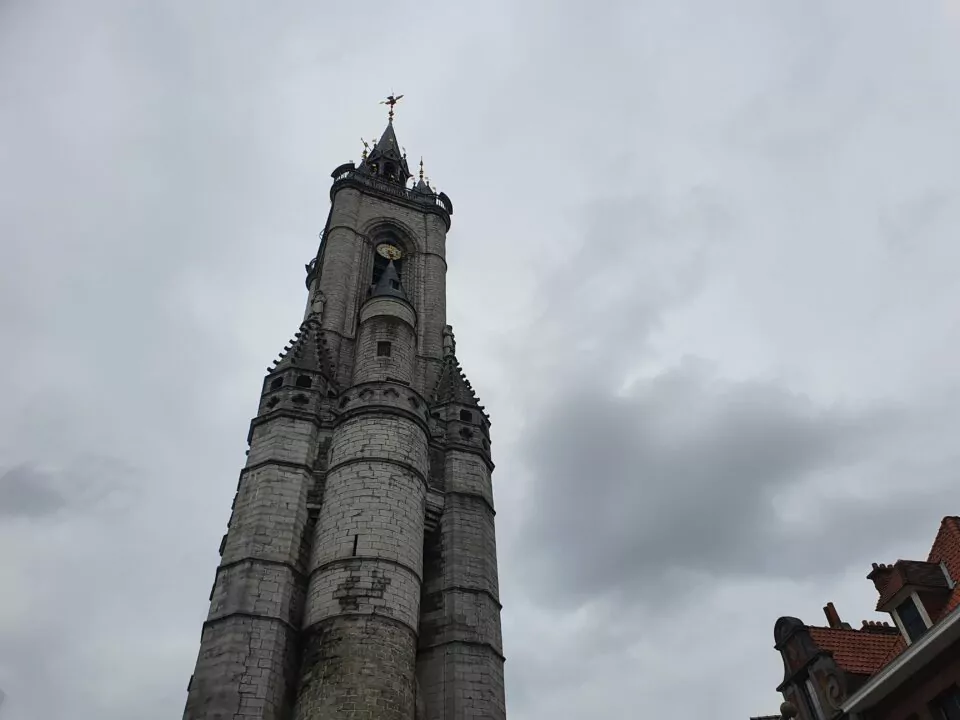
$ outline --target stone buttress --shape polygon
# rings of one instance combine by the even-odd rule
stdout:
[[[278,720],[289,717],[295,692],[299,653],[299,638],[307,571],[306,543],[310,531],[309,502],[319,481],[317,464],[330,433],[323,398],[337,395],[336,387],[329,379],[331,371],[315,320],[305,321],[294,343],[265,380],[258,415],[250,424],[248,460],[240,478],[227,533],[221,544],[221,561],[210,596],[210,609],[203,629],[199,657],[189,688],[184,718],[192,720],[223,718]]]
[[[489,419],[456,360],[452,330],[445,331],[445,359],[431,399],[431,407],[444,426],[443,440],[437,444],[442,486],[443,510],[436,530],[427,537],[424,591],[421,609],[419,675],[429,720],[470,717],[498,720],[505,718],[503,666],[499,593],[491,472]]]
[[[505,715],[489,422],[456,359],[453,334],[446,322],[446,239],[453,204],[422,179],[414,184],[391,123],[359,166],[349,163],[334,170],[330,211],[317,255],[307,267],[308,302],[301,328],[267,375],[221,554],[195,672],[190,682],[184,720],[452,720],[467,717],[501,720]]]

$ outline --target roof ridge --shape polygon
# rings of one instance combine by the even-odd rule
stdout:
[[[822,630],[837,631],[858,631],[854,628],[838,627],[834,627],[827,625],[807,625],[808,628],[814,628]]]

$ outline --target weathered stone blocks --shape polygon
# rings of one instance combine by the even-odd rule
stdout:
[[[375,405],[368,405],[361,414],[345,417],[333,433],[324,497],[315,529],[304,624],[308,638],[302,666],[297,720],[319,720],[323,718],[413,718],[413,685],[423,557],[427,460],[427,437],[418,420],[398,415],[380,415]]]
[[[433,211],[398,187],[373,186],[338,174],[320,256],[311,276],[314,291],[324,293],[323,313],[319,314],[325,367],[305,381],[295,367],[268,377],[250,435],[250,448],[225,539],[184,720],[411,720],[504,719],[503,669],[488,421],[474,406],[430,405],[444,358],[447,211]],[[400,280],[407,300],[370,295],[375,244],[387,233],[404,248]]]
[[[298,720],[413,720],[415,697],[415,637],[409,628],[377,615],[349,615],[335,617],[310,629],[304,641],[303,666],[305,670],[302,676],[294,718]]]

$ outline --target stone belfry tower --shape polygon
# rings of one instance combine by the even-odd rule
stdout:
[[[457,362],[453,332],[446,322],[446,235],[450,227],[453,203],[422,180],[414,183],[394,130],[392,96],[389,122],[377,145],[356,166],[350,162],[334,170],[330,211],[316,257],[307,266],[308,306],[301,327],[264,379],[258,413],[250,425],[248,460],[241,474],[211,596],[195,671],[190,681],[184,720],[448,720],[505,718],[502,652],[488,417]]]

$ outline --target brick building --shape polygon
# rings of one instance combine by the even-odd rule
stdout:
[[[866,578],[872,581],[878,596],[876,611],[890,615],[891,622],[864,622],[857,630],[841,620],[832,602],[824,608],[827,626],[809,626],[794,617],[782,617],[775,623],[775,647],[781,654],[786,674],[778,690],[783,694],[787,716],[794,714],[803,720],[828,720],[839,718],[854,720],[960,720],[960,526],[960,517],[945,517],[926,560],[899,560],[891,565],[875,564]]]
[[[350,162],[334,170],[329,213],[316,257],[306,266],[307,308],[298,332],[265,376],[257,415],[250,424],[248,459],[240,477],[203,628],[198,660],[189,684],[184,720],[360,720],[458,720],[468,718],[505,719],[499,592],[491,479],[490,420],[460,368],[446,314],[446,240],[453,211],[451,200],[420,178],[414,182],[393,128],[393,98],[389,98],[390,119],[381,139],[358,166]]]

